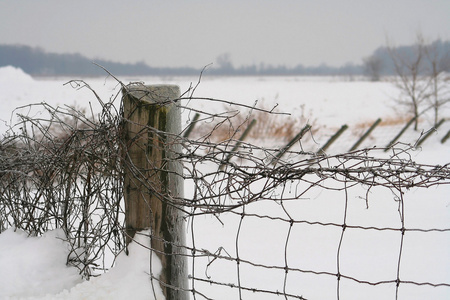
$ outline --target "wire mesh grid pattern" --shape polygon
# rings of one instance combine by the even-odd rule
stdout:
[[[278,147],[268,148],[240,141],[236,151],[237,136],[249,122],[250,115],[233,123],[242,108],[261,112],[269,116],[277,114],[272,110],[250,107],[218,99],[194,98],[195,87],[174,101],[185,112],[201,112],[203,117],[196,121],[212,129],[194,138],[183,137],[183,133],[167,133],[146,127],[156,137],[173,134],[173,142],[181,144],[183,151],[172,156],[184,165],[181,176],[185,182],[186,196],[178,198],[160,194],[158,198],[181,210],[185,216],[188,240],[185,245],[173,245],[173,255],[187,256],[189,264],[189,296],[194,299],[242,299],[255,298],[314,299],[333,296],[337,299],[349,299],[355,286],[386,287],[392,299],[401,299],[403,288],[429,286],[450,291],[450,282],[431,276],[405,277],[405,244],[410,236],[421,234],[443,240],[448,239],[450,228],[432,227],[420,222],[413,226],[405,220],[410,213],[407,190],[441,187],[450,183],[449,164],[441,166],[416,164],[410,156],[411,146],[397,144],[385,155],[382,149],[366,149],[328,156],[304,151],[287,151],[284,159],[277,159]],[[54,108],[44,104],[38,107],[47,112],[48,117],[32,118],[29,113],[20,115],[21,120],[1,142],[1,171],[0,230],[13,226],[37,235],[54,228],[63,228],[73,249],[67,261],[79,268],[86,277],[99,275],[96,270],[109,269],[107,258],[118,254],[125,247],[124,215],[122,199],[123,168],[135,170],[137,181],[141,175],[140,170],[124,161],[122,127],[121,111],[112,104],[117,98],[105,103],[98,96],[104,110],[95,118],[70,108]],[[377,256],[378,247],[390,247],[387,251],[392,257],[372,262],[370,269],[386,260],[390,271],[360,273],[353,266]],[[218,113],[193,108],[195,100],[205,103],[223,103],[232,107],[229,111]],[[224,128],[228,135],[223,140],[214,135]],[[70,82],[78,88],[90,88],[85,82]],[[385,214],[393,215],[389,222],[376,219]],[[161,283],[157,274],[151,274],[152,284]],[[145,182],[147,189],[155,193],[152,182]],[[30,111],[35,106],[26,106],[23,110]],[[376,209],[378,202],[386,205]],[[367,214],[377,209],[379,214]]]
[[[290,299],[310,298],[302,290],[302,282],[313,284],[316,291],[310,294],[311,298],[325,298],[316,290],[323,288],[333,291],[338,299],[347,299],[340,294],[346,295],[349,291],[341,292],[342,282],[349,281],[369,286],[392,285],[392,298],[397,298],[401,286],[409,284],[420,286],[449,287],[449,283],[407,280],[402,278],[402,260],[404,237],[416,233],[439,233],[444,241],[450,232],[448,228],[414,228],[405,226],[404,193],[415,180],[424,183],[424,173],[418,177],[407,171],[407,180],[399,169],[412,167],[402,159],[391,158],[384,160],[368,157],[364,151],[358,151],[349,155],[322,158],[315,162],[316,166],[311,166],[311,159],[289,164],[289,170],[281,168],[273,172],[278,175],[282,174],[287,177],[282,179],[273,174],[260,176],[272,176],[278,180],[277,192],[256,195],[255,203],[247,202],[217,215],[226,226],[234,223],[228,242],[223,237],[222,244],[227,243],[229,248],[219,246],[215,252],[194,250],[193,254],[208,257],[198,272],[201,276],[193,278],[192,286],[196,287],[195,280],[236,289],[235,297],[240,299],[255,293],[277,295]],[[391,214],[393,218],[397,217],[397,224],[384,225],[374,219],[366,220],[355,216],[356,211],[364,213],[366,204],[369,212],[380,197],[385,197],[392,202],[388,204],[390,211],[378,212],[378,217]],[[374,270],[369,270],[358,276],[352,265],[361,263],[365,259],[372,263],[386,264],[386,260],[395,265],[395,271],[391,267],[383,274],[373,275]],[[213,267],[219,259],[234,263],[234,266],[229,265],[235,276],[227,284],[211,275]],[[383,255],[395,253],[396,257],[384,258],[369,248],[377,246],[371,239],[381,243],[389,243],[385,247],[390,248]],[[370,189],[387,189],[395,194],[387,195],[376,192],[372,199]],[[249,279],[265,272],[267,277],[262,280],[263,285]],[[323,189],[331,192],[319,197],[310,198],[309,193],[322,193]],[[356,195],[363,191],[359,189],[361,184],[366,185],[365,193],[357,198],[352,190],[357,189]],[[204,224],[195,226],[196,222],[192,220],[192,234],[196,233]],[[192,274],[199,266],[195,256],[192,260]],[[327,279],[317,281],[302,277],[313,276]],[[271,182],[265,178],[260,186],[270,186]],[[254,195],[245,195],[237,199],[252,199]],[[266,286],[273,286],[271,279],[278,283],[271,291]],[[303,261],[311,258],[317,265]],[[347,247],[354,247],[362,252],[352,251]],[[386,175],[395,169],[396,176]],[[224,177],[240,177],[233,173]],[[263,235],[258,238],[254,236],[258,231]],[[330,293],[323,293],[326,298],[330,297]],[[271,257],[260,255],[263,251]],[[217,278],[227,278],[217,273]],[[192,216],[196,215],[197,208],[193,210]],[[195,246],[196,239],[193,235],[192,240]],[[355,211],[354,207],[359,205],[360,209]],[[268,264],[275,260],[279,264]],[[305,292],[311,288],[303,286]],[[235,217],[226,217],[225,214],[230,214]],[[349,257],[350,253],[354,253],[354,257]],[[352,218],[348,219],[351,210]],[[383,235],[389,236],[384,240]]]

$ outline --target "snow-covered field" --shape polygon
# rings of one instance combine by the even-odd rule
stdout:
[[[253,105],[255,100],[267,108],[279,103],[278,110],[296,115],[306,111],[324,131],[312,146],[317,150],[335,130],[345,123],[351,128],[331,147],[330,152],[346,151],[356,140],[355,135],[362,132],[352,128],[359,124],[374,122],[377,118],[394,119],[402,115],[402,111],[396,112],[393,99],[398,93],[390,83],[352,80],[348,78],[258,77],[243,77],[228,78],[204,76],[195,93],[199,97],[212,97]],[[26,237],[25,233],[8,230],[0,234],[0,299],[71,299],[126,299],[125,295],[131,292],[134,299],[151,299],[153,292],[148,277],[149,253],[140,247],[131,248],[137,253],[128,257],[121,253],[110,272],[83,283],[74,270],[65,266],[67,247],[58,237],[62,232],[50,232],[42,237]],[[221,247],[234,258],[238,249],[240,258],[266,265],[285,266],[286,260],[290,268],[337,273],[337,250],[342,230],[335,227],[295,225],[290,234],[288,248],[285,241],[290,225],[272,220],[247,217],[242,222],[238,240],[236,235],[240,217],[236,215],[223,215],[220,223],[214,217],[195,217],[194,229],[196,248],[207,249],[213,253]],[[52,105],[74,105],[87,108],[91,104],[94,112],[99,112],[99,106],[89,89],[76,90],[64,83],[74,78],[33,78],[12,67],[0,68],[0,135],[15,118],[11,114],[16,107],[33,103],[46,102]],[[400,233],[396,231],[369,231],[347,230],[340,255],[340,272],[361,280],[378,281],[396,279],[399,251]],[[450,283],[450,232],[408,232],[405,236],[401,261],[400,278],[406,281]],[[450,214],[450,189],[447,185],[425,189],[414,189],[404,194],[406,228],[449,228]],[[358,188],[349,190],[348,224],[370,226],[400,228],[398,204],[388,190],[378,189],[371,190],[369,210],[361,197],[365,190]],[[293,219],[342,223],[345,196],[343,192],[332,192],[315,188],[302,201],[286,204]],[[296,272],[289,272],[285,287],[287,293],[301,295],[307,299],[337,299],[337,277]],[[240,282],[242,286],[283,292],[285,274],[283,270],[255,268],[242,264],[240,268]],[[444,165],[450,161],[450,143],[442,144],[438,142],[450,128],[448,121],[425,142],[422,149],[411,153],[414,160],[420,163]],[[395,299],[395,283],[373,286],[343,279],[340,284],[340,299]],[[450,299],[450,287],[435,287],[400,284],[398,299]],[[237,284],[236,262],[218,260],[208,265],[207,274],[214,281]],[[106,78],[83,78],[104,100],[116,95],[119,87],[113,79]],[[238,291],[227,286],[219,287],[196,282],[196,289],[215,299],[238,299]],[[385,146],[402,126],[394,127],[378,127],[362,147]],[[178,84],[182,92],[198,82],[198,78],[139,78],[147,84]],[[280,207],[272,203],[256,203],[258,207],[249,207],[246,212],[262,212],[273,216],[284,215]],[[244,292],[243,299],[283,299],[277,296],[262,293]],[[195,261],[197,276],[205,277],[205,267],[209,262],[206,258]],[[400,141],[413,144],[420,134],[410,129]],[[425,120],[421,125],[423,130],[428,130],[430,126]],[[120,78],[125,84],[138,79]],[[223,110],[223,104],[217,104],[217,108],[207,108]],[[193,193],[187,184],[185,194]],[[189,117],[184,115],[184,125]],[[190,104],[201,106],[202,102]],[[265,144],[270,144],[270,139],[266,139]]]

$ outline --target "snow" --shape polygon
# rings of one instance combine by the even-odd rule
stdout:
[[[129,257],[122,253],[117,257],[114,267],[106,274],[84,281],[78,276],[77,270],[66,266],[67,248],[61,231],[51,231],[40,237],[28,237],[25,233],[9,229],[0,234],[0,299],[128,299],[131,291],[134,299],[153,299],[153,291],[149,275],[150,260],[155,274],[161,271],[158,258],[144,248],[132,242]],[[346,78],[265,77],[229,78],[204,76],[195,93],[199,97],[213,97],[252,105],[256,99],[267,108],[279,103],[278,110],[291,113],[293,118],[303,110],[323,128],[325,133],[316,137],[316,143],[310,146],[316,149],[340,126],[374,122],[378,118],[397,118],[403,114],[395,111],[392,99],[398,93],[390,82],[375,82]],[[238,250],[240,258],[263,264],[284,266],[286,260],[291,268],[336,272],[336,253],[342,229],[301,224],[294,225],[287,241],[289,224],[273,220],[245,217],[237,239],[240,215],[226,214],[220,217],[223,225],[214,217],[206,216],[196,217],[192,222],[196,248],[236,257]],[[0,68],[0,135],[17,119],[11,113],[39,114],[29,109],[14,109],[20,106],[44,101],[52,105],[74,105],[85,107],[92,105],[94,113],[99,111],[98,104],[88,89],[73,89],[64,78],[33,78],[13,66]],[[346,230],[340,258],[341,272],[360,279],[373,281],[395,279],[401,234],[397,232]],[[439,233],[407,232],[404,241],[400,278],[404,280],[438,282],[450,282],[450,236],[449,232]],[[450,217],[449,185],[424,189],[413,189],[405,194],[405,223],[407,228],[448,228]],[[398,206],[389,191],[373,188],[370,192],[369,210],[360,197],[366,195],[364,187],[349,190],[348,224],[400,228]],[[312,189],[300,201],[285,203],[285,207],[294,219],[342,223],[345,194],[326,190]],[[289,272],[286,282],[286,291],[303,296],[308,299],[336,299],[336,278],[311,274]],[[243,286],[277,290],[284,286],[285,270],[263,269],[241,264],[240,279]],[[420,149],[411,153],[413,159],[420,163],[445,165],[449,160],[449,142],[443,145],[438,142],[449,129],[447,121]],[[363,285],[349,280],[341,280],[341,299],[386,299],[395,299],[395,284],[372,286]],[[195,259],[195,269],[203,278],[207,274],[214,281],[237,284],[236,262],[224,260],[211,261],[205,257]],[[450,299],[450,287],[416,286],[401,284],[398,299]],[[117,94],[119,87],[115,81],[105,77],[85,80],[103,99],[109,99]],[[238,299],[237,290],[196,282],[196,288],[214,299]],[[376,129],[363,146],[385,146],[401,127],[381,127]],[[182,92],[197,82],[198,78],[162,78],[152,77],[143,79],[148,84],[179,84]],[[286,217],[279,204],[262,202],[246,208],[246,213],[254,212]],[[346,151],[355,141],[355,129],[350,129],[329,150],[333,152]],[[243,299],[271,299],[280,297],[260,293],[244,292]],[[409,130],[401,140],[412,144],[420,134]],[[149,245],[148,239],[140,234],[137,238],[139,243]],[[201,108],[205,103],[193,99],[190,104]],[[186,184],[185,195],[192,194],[192,185]],[[224,110],[224,105],[218,104],[207,109]],[[156,282],[157,300],[162,295]],[[125,77],[124,84],[138,79]],[[189,117],[185,112],[183,123],[187,124]],[[431,127],[422,122],[423,131]],[[188,232],[188,243],[192,243],[192,235]],[[189,258],[189,273],[193,262]]]
[[[66,267],[66,262],[68,250],[63,240],[64,234],[61,229],[45,233],[42,237],[28,237],[27,233],[20,230],[15,231],[11,228],[0,234],[0,300],[7,296],[14,297],[20,297],[43,296],[47,294],[55,294],[65,289],[69,289],[82,281],[75,268]]]
[[[64,240],[64,234],[62,230],[55,230],[48,232],[41,237],[28,237],[26,233],[10,228],[0,234],[0,299],[84,299],[88,300],[107,299],[127,299],[132,295],[133,299],[164,299],[158,282],[154,283],[155,295],[149,277],[149,267],[151,262],[154,277],[158,277],[161,270],[161,263],[154,253],[150,259],[150,250],[139,245],[150,245],[147,231],[136,234],[135,241],[129,245],[129,256],[123,252],[116,258],[115,265],[109,272],[99,277],[94,277],[87,281],[82,280],[76,268],[65,266],[69,247]]]
[[[6,66],[0,68],[0,82],[7,82],[10,84],[17,84],[32,83],[34,82],[33,78],[22,70],[23,69],[12,67],[14,66]]]

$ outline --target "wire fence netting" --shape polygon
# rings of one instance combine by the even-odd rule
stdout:
[[[429,165],[415,162],[411,153],[417,151],[412,146],[398,143],[386,152],[381,148],[366,148],[340,154],[329,154],[306,151],[302,146],[306,137],[314,141],[314,128],[280,158],[279,128],[272,124],[266,128],[263,146],[258,146],[258,139],[252,138],[248,143],[238,138],[256,114],[259,122],[285,116],[274,108],[260,108],[212,98],[196,98],[194,86],[177,99],[171,100],[190,121],[197,112],[202,116],[195,121],[196,127],[186,138],[187,123],[181,132],[168,133],[146,126],[155,139],[169,135],[182,151],[169,156],[183,164],[182,177],[185,189],[184,196],[159,195],[158,199],[181,211],[185,222],[186,245],[174,245],[172,255],[187,256],[189,285],[186,289],[192,299],[351,299],[370,294],[383,299],[404,299],[402,295],[448,295],[450,290],[448,250],[450,235],[448,224],[448,185],[450,181],[450,165]],[[72,248],[66,262],[78,268],[84,277],[98,276],[112,267],[114,259],[126,246],[125,216],[123,198],[124,169],[130,169],[148,191],[155,193],[154,183],[145,181],[141,170],[125,159],[127,146],[123,138],[124,122],[120,93],[105,102],[92,90],[94,97],[101,103],[102,111],[98,113],[67,107],[53,107],[44,103],[25,106],[17,109],[18,120],[0,140],[0,232],[12,227],[22,229],[32,235],[40,235],[49,230],[62,227]],[[70,81],[75,88],[90,88],[84,81]],[[220,102],[227,110],[218,112],[208,108]],[[167,172],[162,162],[148,172]],[[149,270],[152,284],[157,284],[160,278]],[[126,86],[119,82],[125,92],[130,86],[139,87],[138,82]],[[303,128],[305,119],[294,125]],[[170,151],[166,144],[163,151]]]

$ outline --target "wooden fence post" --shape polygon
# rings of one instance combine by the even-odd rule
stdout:
[[[174,159],[176,153],[181,153],[181,146],[177,138],[181,131],[181,114],[179,109],[172,100],[180,97],[179,87],[172,85],[157,85],[153,86],[135,85],[129,85],[123,89],[124,167],[124,192],[127,245],[138,230],[151,229],[151,246],[162,262],[162,269],[159,280],[164,294],[168,300],[188,300],[187,265],[185,253],[185,238],[183,215],[180,209],[181,201],[176,200],[183,196],[182,166],[180,162]]]
[[[450,129],[446,134],[441,140],[441,143],[444,144],[450,136]]]
[[[200,116],[199,112],[198,114],[197,112],[194,116],[193,120],[190,123],[185,132],[183,136],[184,138],[188,138],[190,134],[195,126]]]
[[[445,121],[445,119],[441,119],[434,127],[427,132],[426,132],[424,136],[422,136],[415,146],[415,147],[419,147],[425,140],[441,126]]]
[[[237,142],[225,159],[221,164],[219,167],[220,170],[223,170],[224,166],[229,162],[231,158],[234,154],[237,149],[239,148],[242,143],[242,142],[247,136],[256,123],[257,122],[256,119],[253,119],[244,131],[242,135],[239,138]]]
[[[307,131],[311,129],[311,125],[307,124],[306,124],[297,135],[292,138],[290,142],[284,147],[280,149],[273,159],[272,158],[271,164],[276,164],[287,151],[296,143],[302,138]]]
[[[357,149],[362,142],[367,138],[377,125],[381,122],[381,118],[378,118],[371,126],[361,137],[349,150],[349,151],[353,151],[353,150]]]
[[[316,153],[316,154],[321,155],[325,154],[325,152],[333,142],[339,138],[340,136],[348,127],[345,123],[344,125],[342,125],[340,129],[332,136],[329,139],[322,148],[319,149]]]
[[[412,117],[401,130],[389,143],[385,148],[384,152],[387,152],[395,143],[402,135],[408,128],[416,119],[418,117]]]

